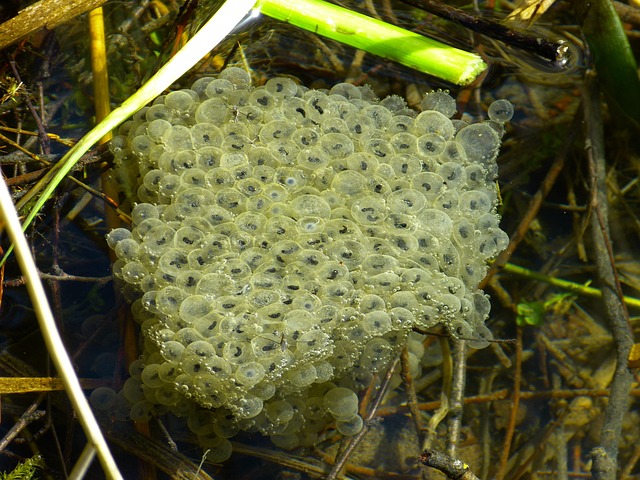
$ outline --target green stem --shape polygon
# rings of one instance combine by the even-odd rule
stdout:
[[[542,274],[508,262],[503,268],[503,271],[530,279],[543,282],[562,289],[579,295],[597,298],[602,298],[602,291],[598,289],[566,280]],[[630,307],[640,308],[640,299],[628,296],[624,296],[623,301]]]
[[[479,55],[454,48],[412,32],[320,0],[258,0],[256,5],[263,14],[370,53],[402,64],[409,67],[459,85],[470,84],[480,73],[486,69],[486,65]]]

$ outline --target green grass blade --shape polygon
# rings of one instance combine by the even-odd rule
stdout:
[[[402,64],[409,67],[459,85],[470,84],[480,73],[486,69],[486,65],[479,55],[452,47],[412,32],[326,2],[321,0],[259,0],[256,6],[263,14],[373,54]]]

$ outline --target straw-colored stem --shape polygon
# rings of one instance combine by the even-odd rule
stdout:
[[[383,58],[395,61],[409,67],[459,85],[465,85],[470,83],[487,67],[479,55],[449,46],[407,30],[386,23],[321,0],[259,0],[256,5],[263,14],[365,51]]]
[[[122,478],[94,416],[84,395],[72,364],[58,331],[42,284],[26,238],[22,232],[20,222],[14,207],[10,193],[4,181],[0,185],[0,218],[4,227],[15,246],[17,261],[26,279],[26,285],[49,353],[58,372],[62,378],[67,393],[89,442],[96,451],[107,478],[118,480]]]

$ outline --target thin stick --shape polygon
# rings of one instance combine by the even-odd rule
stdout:
[[[466,381],[466,341],[459,339],[453,339],[453,347],[452,351],[453,363],[453,367],[451,388],[449,404],[449,412],[447,446],[446,452],[450,457],[455,457],[458,444],[460,440],[464,400],[464,393]]]
[[[525,34],[511,29],[495,21],[477,16],[435,0],[400,0],[406,3],[463,26],[473,31],[503,42],[508,45],[536,55],[549,62],[549,66],[560,71],[569,65],[571,58],[570,51],[566,42],[561,40],[553,42],[547,39],[538,36]]]
[[[506,433],[498,470],[496,474],[496,479],[501,480],[506,476],[511,445],[515,432],[517,415],[521,396],[520,388],[521,384],[522,350],[522,327],[517,327],[516,360],[513,391],[509,420]]]

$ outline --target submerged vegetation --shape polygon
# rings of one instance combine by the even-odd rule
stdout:
[[[501,226],[512,238],[507,249],[492,262],[481,285],[491,297],[491,314],[486,323],[495,339],[482,351],[443,328],[415,328],[385,369],[368,374],[357,399],[362,432],[354,437],[343,436],[345,429],[320,421],[312,444],[282,451],[249,430],[233,438],[233,455],[223,464],[215,463],[228,441],[199,446],[193,434],[171,415],[159,415],[146,422],[130,422],[125,411],[101,409],[97,417],[124,478],[274,478],[297,474],[299,478],[420,478],[434,467],[454,479],[457,458],[479,478],[564,478],[590,475],[596,479],[628,478],[640,474],[640,421],[637,348],[640,277],[638,263],[640,183],[639,175],[637,42],[640,20],[638,5],[597,0],[591,10],[566,2],[481,3],[479,11],[464,2],[452,6],[430,0],[361,2],[350,0],[340,6],[481,55],[490,68],[469,86],[459,87],[263,15],[242,26],[171,87],[186,88],[199,78],[215,76],[227,66],[240,67],[257,86],[274,77],[289,77],[296,83],[326,91],[339,84],[368,85],[378,98],[401,96],[416,111],[425,93],[447,88],[459,105],[453,121],[481,122],[495,99],[508,99],[516,108],[510,124],[494,126],[505,136],[498,160]],[[105,44],[109,75],[108,93],[99,84],[85,15],[72,14],[56,29],[37,33],[4,46],[0,66],[0,163],[15,203],[29,206],[30,189],[97,122],[93,107],[100,99],[115,108],[128,98],[206,21],[221,2],[107,2],[104,6]],[[124,298],[113,289],[106,233],[131,221],[130,190],[105,183],[114,159],[105,146],[97,146],[81,156],[26,232],[60,332],[87,396],[108,405],[130,376],[140,376],[138,356],[144,344]],[[0,465],[7,472],[36,451],[47,461],[40,474],[56,478],[69,476],[78,458],[89,460],[81,429],[49,363],[14,255],[2,267],[0,330],[3,347],[0,357],[2,403]],[[548,40],[560,56],[552,59],[527,41],[527,35]],[[1,22],[13,17],[22,6],[16,1],[0,7]],[[502,35],[504,27],[525,35],[517,46]],[[277,352],[284,351],[297,340],[279,336]],[[100,477],[99,463],[94,461],[87,476]],[[230,108],[224,118],[230,122],[243,112]],[[4,236],[2,247],[6,253],[11,243]],[[489,20],[469,23],[467,16]]]

